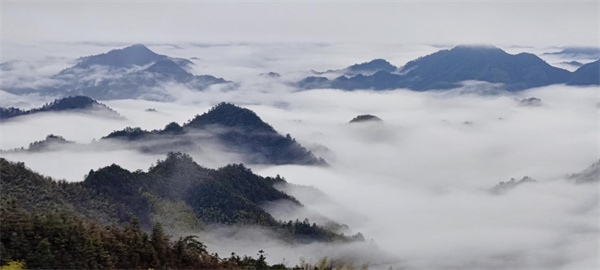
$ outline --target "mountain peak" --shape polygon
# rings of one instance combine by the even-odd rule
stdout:
[[[153,52],[150,49],[143,44],[141,43],[138,43],[131,45],[122,49],[123,50],[145,50],[151,52]]]
[[[469,54],[469,55],[482,54],[486,55],[493,54],[498,54],[509,55],[505,51],[495,46],[491,45],[481,45],[465,44],[461,44],[449,50],[450,53]]]
[[[65,97],[46,104],[42,108],[42,110],[55,111],[59,111],[73,109],[83,109],[91,107],[95,105],[100,105],[97,101],[91,98],[84,96],[68,96],[70,97]]]
[[[79,63],[75,66],[81,68],[86,68],[95,65],[117,67],[130,67],[135,65],[140,66],[146,65],[159,60],[168,58],[166,56],[157,54],[152,51],[143,44],[135,44],[124,48],[112,50],[106,53],[81,58]]]
[[[496,46],[489,44],[461,44],[456,46],[452,49],[470,49],[489,50],[502,50]]]
[[[174,171],[181,171],[191,168],[199,168],[200,166],[187,154],[179,152],[171,152],[167,154],[166,159],[157,161],[157,164],[149,169],[149,172],[159,173],[163,174],[170,173]]]
[[[349,71],[356,72],[371,71],[369,72],[380,71],[386,71],[391,72],[396,71],[397,67],[393,65],[385,59],[379,59],[374,59],[368,62],[353,65],[349,67],[348,68]]]
[[[276,131],[268,124],[262,121],[258,115],[249,109],[242,108],[230,103],[222,102],[210,109],[208,112],[196,117],[184,126],[186,127],[197,128],[205,128],[211,125],[219,125],[232,128],[239,128],[246,131],[258,131],[270,133],[276,133]]]
[[[64,145],[75,144],[75,142],[66,140],[64,137],[52,134],[48,134],[44,140],[31,143],[30,144],[28,148],[29,151],[40,151],[49,150],[51,147],[56,146]]]
[[[409,88],[418,90],[443,89],[458,87],[462,81],[473,80],[504,84],[507,90],[514,91],[535,87],[567,82],[571,72],[551,66],[535,55],[526,53],[512,55],[497,47],[486,45],[460,45],[448,50],[442,50],[407,63],[402,69],[405,75],[404,81]]]

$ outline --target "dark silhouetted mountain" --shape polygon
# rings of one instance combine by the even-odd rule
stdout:
[[[277,132],[268,124],[262,121],[258,115],[249,109],[242,108],[230,103],[221,103],[212,108],[207,112],[199,116],[197,116],[185,125],[187,128],[205,129],[216,125],[229,128],[234,128],[246,132],[273,133]]]
[[[521,99],[519,102],[521,106],[532,106],[534,107],[543,105],[541,99],[534,97],[529,97],[531,98]]]
[[[0,121],[11,118],[24,115],[28,115],[47,112],[74,112],[91,114],[97,116],[116,118],[122,118],[119,114],[107,106],[95,100],[85,96],[71,96],[55,100],[54,101],[46,104],[39,108],[32,109],[26,111],[11,107],[9,108],[0,108]]]
[[[398,68],[387,61],[383,59],[375,59],[368,62],[363,63],[359,64],[355,64],[347,68],[347,71],[357,74],[374,73],[379,71],[394,72]]]
[[[406,75],[405,83],[412,89],[421,90],[456,87],[460,81],[475,80],[504,84],[507,90],[518,90],[547,85],[566,82],[569,78],[571,72],[551,66],[535,55],[526,53],[511,55],[496,47],[458,46],[450,50],[443,50],[407,63],[400,71]]]
[[[503,84],[505,89],[509,91],[517,91],[529,88],[562,83],[566,83],[570,78],[571,72],[551,66],[535,55],[526,53],[511,55],[496,47],[474,46],[458,46],[450,50],[442,50],[427,56],[421,57],[406,64],[396,73],[385,71],[379,71],[372,75],[341,76],[331,81],[321,77],[310,77],[299,82],[297,86],[305,89],[318,88],[332,88],[349,90],[360,89],[387,90],[387,89],[406,88],[419,91],[438,89],[447,89],[459,87],[463,81],[474,80]]]
[[[30,144],[28,150],[31,151],[45,151],[50,150],[50,148],[59,146],[72,145],[76,143],[73,141],[69,141],[62,137],[63,136],[58,136],[51,134],[41,141],[37,141]]]
[[[348,122],[351,123],[355,123],[372,122],[382,122],[382,119],[376,116],[368,114],[364,115],[359,115]]]
[[[599,161],[593,164],[584,170],[578,173],[572,174],[568,177],[570,180],[574,181],[579,184],[586,183],[595,183],[600,182],[600,159]]]
[[[282,178],[260,177],[242,165],[232,164],[215,170],[202,167],[196,163],[187,155],[179,153],[170,153],[165,160],[159,161],[146,172],[139,171],[131,172],[115,164],[96,170],[91,170],[82,182],[75,183],[57,182],[33,172],[24,167],[24,163],[11,163],[0,157],[1,186],[3,193],[2,204],[11,201],[18,206],[34,213],[57,212],[62,211],[96,220],[105,224],[113,222],[127,222],[136,217],[143,227],[149,230],[152,224],[162,219],[166,212],[172,212],[184,221],[183,228],[188,223],[230,224],[260,226],[273,230],[284,240],[340,241],[349,241],[353,239],[316,225],[297,224],[278,221],[259,206],[265,202],[286,201],[301,207],[300,203],[294,198],[274,188],[272,184],[286,182]]]
[[[517,180],[513,178],[506,182],[501,182],[490,190],[491,193],[498,194],[502,194],[507,192],[523,184],[531,183],[535,183],[538,182],[530,177],[526,176],[521,179],[522,180]]]
[[[86,150],[89,145],[83,144],[79,144],[74,141],[67,140],[64,137],[52,134],[48,134],[43,140],[31,142],[28,147],[20,147],[7,150],[1,150],[0,148],[0,153],[6,153],[29,152],[39,152],[68,150]]]
[[[268,124],[262,121],[253,111],[227,103],[221,103],[210,110],[206,113],[196,117],[186,124],[184,127],[190,130],[216,131],[215,136],[221,144],[230,148],[230,150],[240,152],[246,156],[253,157],[248,160],[253,163],[286,164],[323,165],[327,164],[324,160],[316,158],[311,152],[307,150],[299,144],[288,134],[284,137],[278,133]]]
[[[192,64],[191,61],[184,59],[171,58],[165,55],[156,54],[144,45],[140,44],[136,44],[122,49],[115,49],[103,54],[96,55],[80,58],[78,63],[73,68],[88,68],[95,65],[125,68],[135,66],[144,66],[160,60],[167,60],[169,59],[178,63],[178,65],[187,66]]]
[[[2,119],[7,119],[15,117],[22,115],[26,113],[26,111],[22,110],[17,108],[11,107],[6,108],[0,107],[0,121],[4,120]]]
[[[397,86],[401,83],[400,80],[402,79],[401,75],[391,73],[384,71],[379,71],[372,75],[367,76],[360,74],[350,78],[343,76],[341,76],[333,80],[330,84],[332,88],[349,90],[362,89],[370,89],[379,90],[394,89],[399,87]],[[365,86],[369,86],[368,88],[364,88]]]
[[[600,85],[600,60],[594,62],[586,64],[577,69],[573,74],[568,82],[569,85],[577,85],[581,86],[590,85]]]
[[[223,79],[208,75],[195,76],[184,69],[191,64],[190,60],[169,57],[164,55],[156,54],[143,45],[135,45],[122,49],[113,50],[107,53],[81,58],[77,64],[51,77],[55,83],[51,86],[38,89],[4,89],[14,94],[33,93],[62,96],[73,95],[83,95],[102,100],[113,99],[133,99],[140,98],[154,100],[168,100],[173,97],[162,87],[166,84],[177,84],[193,90],[202,90],[211,85],[229,83]]]
[[[141,128],[137,127],[134,128],[130,127],[126,127],[125,129],[121,130],[114,131],[109,134],[105,137],[103,138],[110,139],[122,139],[132,141],[140,139],[150,134],[157,133],[157,132],[142,130]]]
[[[368,62],[357,64],[352,65],[346,68],[337,70],[329,70],[322,72],[314,71],[312,72],[318,75],[329,74],[331,73],[334,74],[341,74],[345,76],[366,75],[364,76],[372,75],[380,71],[393,72],[397,70],[397,67],[393,65],[387,61],[383,59],[375,59]]]
[[[305,89],[330,88],[330,80],[324,77],[310,76],[309,76],[296,83],[295,85],[300,88]]]
[[[165,126],[165,127],[163,130],[159,131],[159,134],[169,134],[176,135],[185,133],[185,131],[183,127],[178,124],[174,122],[172,122]]]
[[[260,119],[253,111],[227,103],[220,103],[205,113],[197,116],[181,127],[176,123],[169,124],[162,130],[145,131],[139,128],[133,128],[129,127],[123,130],[115,131],[101,139],[135,142],[127,145],[138,147],[144,151],[153,152],[187,151],[198,150],[205,144],[217,143],[223,147],[229,152],[237,153],[243,156],[245,162],[256,164],[290,164],[313,165],[328,165],[324,160],[316,157],[309,151],[296,142],[290,135],[282,136],[271,126]]]
[[[600,58],[600,48],[596,47],[568,47],[558,52],[550,53],[545,53],[545,55],[557,55],[566,58],[580,58],[595,59]]]
[[[262,77],[273,78],[279,78],[282,76],[278,73],[274,72],[269,72],[265,73],[262,73],[258,75]]]

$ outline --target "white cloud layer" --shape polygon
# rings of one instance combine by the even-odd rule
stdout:
[[[329,245],[289,246],[261,236],[260,232],[224,232],[232,238],[218,242],[219,234],[202,235],[212,249],[222,255],[229,251],[253,256],[258,246],[268,252],[271,262],[278,263],[285,259],[292,264],[297,263],[300,256],[314,260],[325,254],[338,258],[351,257],[369,261],[375,267],[442,268],[547,269],[597,267],[598,211],[598,185],[575,185],[564,180],[566,174],[580,171],[598,159],[598,87],[577,88],[560,85],[528,90],[517,94],[489,96],[451,92],[416,92],[400,90],[382,92],[323,90],[296,92],[281,91],[276,83],[260,90],[251,85],[232,91],[187,92],[185,98],[175,103],[127,100],[104,102],[126,117],[126,121],[67,114],[34,115],[1,124],[3,148],[23,146],[52,132],[83,143],[128,125],[149,129],[160,128],[172,120],[182,123],[220,101],[231,101],[251,109],[282,133],[289,133],[331,163],[332,168],[316,168],[297,166],[252,166],[255,172],[265,175],[282,175],[291,183],[315,186],[330,199],[316,200],[290,189],[311,211],[348,225],[353,232],[362,232],[369,241],[364,244],[333,247]],[[22,161],[35,170],[47,175],[79,182],[89,170],[115,163],[131,170],[145,169],[161,156],[143,154],[127,150],[108,150],[102,151],[70,151],[35,154],[1,154],[8,159]],[[521,186],[503,195],[492,195],[487,190],[499,182],[530,175],[540,183]],[[356,114],[374,114],[383,119],[384,123],[347,124]],[[199,153],[193,153],[200,164],[215,167],[225,164],[228,158],[211,160]],[[541,107],[523,107],[517,100],[535,96],[542,100]],[[156,113],[144,112],[145,108],[156,108]]]

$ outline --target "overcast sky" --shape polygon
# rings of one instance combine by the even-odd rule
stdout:
[[[43,42],[158,42],[167,43],[190,42],[207,43],[230,42],[349,42],[423,44],[436,44],[453,45],[465,43],[483,43],[501,46],[563,46],[567,45],[590,46],[598,45],[598,34],[599,14],[598,1],[507,1],[472,2],[437,1],[428,3],[402,2],[330,2],[326,3],[304,2],[194,2],[167,3],[159,1],[146,1],[122,3],[99,1],[85,3],[68,1],[46,3],[17,1],[2,1],[2,41],[5,46]]]

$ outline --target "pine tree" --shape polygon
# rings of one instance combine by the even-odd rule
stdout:
[[[45,238],[40,241],[31,257],[27,262],[30,267],[36,269],[50,269],[54,268],[54,256],[52,253],[51,245],[48,239]]]

